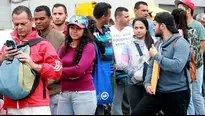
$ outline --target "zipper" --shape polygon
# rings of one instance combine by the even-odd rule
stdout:
[[[19,101],[17,101],[17,109],[19,109]]]

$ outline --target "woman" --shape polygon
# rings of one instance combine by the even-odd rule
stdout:
[[[94,63],[95,55],[95,48],[93,44],[91,43],[93,39],[89,32],[87,28],[88,23],[88,19],[84,16],[80,15],[76,15],[72,16],[69,22],[68,28],[68,32],[69,32],[66,37],[65,44],[59,51],[59,55],[62,61],[63,67],[63,72],[61,78],[61,92],[57,112],[61,115],[94,115],[96,108],[97,104],[95,87],[94,86],[93,82],[92,71]]]
[[[129,78],[128,81],[128,93],[131,110],[133,110],[135,107],[139,102],[144,95],[145,91],[143,86],[142,84],[144,80],[143,77],[146,75],[144,74],[143,76],[143,71],[145,74],[147,64],[150,58],[148,50],[149,50],[151,46],[154,42],[151,36],[148,31],[148,29],[149,29],[147,20],[143,18],[137,18],[133,20],[133,24],[132,24],[134,32],[134,40],[126,44],[123,50],[122,61],[122,67],[125,72],[128,73]],[[141,53],[142,51],[142,55]]]
[[[196,112],[196,115],[203,115],[204,109],[203,110],[204,103],[201,101],[204,101],[202,96],[202,92],[203,72],[203,63],[202,50],[199,38],[199,36],[196,29],[191,28],[187,27],[192,24],[189,24],[188,26],[187,22],[186,11],[182,10],[184,9],[176,8],[178,9],[174,9],[171,14],[173,15],[175,20],[176,26],[183,37],[189,42],[190,46],[191,54],[193,52],[196,65],[196,80],[192,83],[191,88],[191,96],[190,103],[188,109],[188,114],[191,115],[195,115]]]

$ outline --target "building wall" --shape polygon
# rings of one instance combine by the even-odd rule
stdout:
[[[174,5],[174,1],[176,0],[155,0],[156,4],[157,5],[162,8],[167,10],[171,11],[175,8],[177,7]],[[194,3],[196,7],[194,14],[196,14],[200,13],[205,12],[205,4],[204,0],[192,0]]]
[[[9,2],[11,0],[0,0],[0,15],[4,17],[1,17],[0,20],[0,29],[3,28],[12,28],[11,17],[11,13],[15,7],[19,5],[23,5],[28,6],[31,10],[32,14],[33,13],[35,8],[40,5],[46,5],[50,7],[51,10],[52,8],[52,6],[56,3],[62,3],[66,5],[68,13],[68,19],[73,15],[75,10],[74,10],[77,3],[89,2],[94,1],[94,0],[28,0],[18,4],[14,4]],[[95,0],[97,2],[107,2],[111,4],[112,6],[112,11],[111,9],[112,14],[111,17],[114,18],[114,12],[117,7],[122,6],[123,6],[129,9],[129,10],[133,10],[133,8],[137,0],[99,0]],[[155,5],[165,9],[171,11],[175,8],[174,4],[174,0],[142,0],[145,1],[155,4]],[[204,12],[205,3],[204,0],[193,0],[196,6],[197,6],[196,10],[197,14],[199,12]]]
[[[2,29],[6,29],[11,28],[11,22],[10,9],[11,11],[9,0],[0,0],[0,17],[1,15],[0,22],[0,31]]]

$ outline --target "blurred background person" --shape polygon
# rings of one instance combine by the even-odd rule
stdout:
[[[54,4],[54,5],[52,9],[52,16],[53,24],[53,28],[57,30],[65,35],[67,34],[67,24],[66,20],[68,16],[67,9],[65,5],[63,4],[58,3]]]

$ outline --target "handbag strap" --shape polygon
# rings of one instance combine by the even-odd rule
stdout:
[[[95,46],[96,56],[95,60],[95,64],[100,63],[100,52],[96,43],[94,41],[93,44]]]
[[[140,47],[138,43],[134,42],[135,45],[137,49],[140,56],[143,56],[143,52],[142,52]]]

